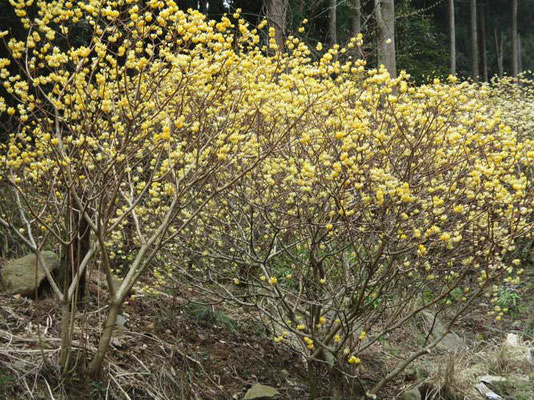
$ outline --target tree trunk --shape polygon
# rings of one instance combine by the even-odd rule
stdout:
[[[208,0],[200,0],[199,8],[200,12],[206,15],[208,14]]]
[[[361,0],[352,0],[352,9],[351,28],[351,32],[353,36],[355,36],[359,33],[361,32]]]
[[[330,46],[334,46],[337,42],[337,0],[329,0],[329,6],[328,11],[329,19],[328,38]]]
[[[282,52],[284,51],[285,33],[285,25],[287,6],[287,0],[266,0],[267,17],[269,24],[269,26],[275,28],[275,40],[278,47],[278,51]]]
[[[480,20],[480,24],[481,32],[480,30],[481,40],[481,52],[482,74],[482,78],[484,82],[488,81],[487,55],[486,42],[485,16],[485,9],[483,5],[481,7]]]
[[[454,0],[449,0],[448,5],[449,3],[449,22],[450,44],[450,71],[451,75],[456,75],[456,41],[455,18],[455,9]]]
[[[60,334],[61,338],[60,351],[60,357],[59,364],[63,374],[67,373],[70,367],[70,357],[72,344],[71,325],[72,314],[71,309],[71,305],[69,300],[65,298],[62,302],[61,307],[61,329]]]
[[[298,21],[298,25],[304,18],[304,0],[297,0],[295,8],[295,13]]]
[[[471,46],[472,76],[474,81],[478,83],[479,77],[478,54],[478,45],[477,22],[477,11],[476,0],[470,0],[470,19],[471,41]]]
[[[72,277],[78,273],[82,261],[90,249],[90,231],[89,226],[83,216],[79,214],[77,228],[78,232],[72,244],[74,252],[71,262],[72,262],[69,271]],[[77,303],[80,309],[84,307],[84,302],[86,283],[87,267],[82,274],[78,284],[77,295]]]
[[[518,49],[518,74],[522,74],[521,73],[523,69],[522,62],[521,41],[521,36],[518,32],[518,45],[517,43]]]
[[[396,78],[396,66],[395,43],[395,32],[394,25],[395,21],[394,12],[394,0],[375,0],[375,8],[378,31],[378,65],[384,65],[392,78]]]
[[[110,343],[118,316],[125,298],[145,268],[148,262],[155,254],[154,251],[146,260],[148,248],[156,241],[163,230],[164,225],[167,229],[172,214],[168,213],[163,224],[151,238],[149,241],[142,245],[138,252],[120,286],[116,291],[112,299],[109,303],[110,308],[100,337],[97,351],[90,365],[90,374],[93,378],[97,378],[101,375],[103,367],[104,359]]]
[[[99,341],[97,352],[95,354],[90,366],[90,374],[93,378],[97,379],[101,376],[103,368],[103,364],[113,333],[122,303],[122,301],[114,301],[111,305],[105,322],[103,331]]]
[[[518,0],[512,0],[512,73],[514,77],[517,77],[519,72],[518,35],[518,24],[517,20],[518,8]]]
[[[318,399],[320,395],[321,390],[320,389],[320,365],[318,361],[312,360],[307,360],[307,375],[309,394],[309,398],[312,400]]]
[[[227,11],[225,7],[224,2],[223,0],[209,0],[209,2],[208,15],[210,19],[220,19],[223,14]]]
[[[500,31],[498,35],[497,29],[495,26],[494,31],[495,51],[496,55],[497,65],[498,74],[500,78],[503,78],[504,71],[503,70],[503,46],[502,31]]]
[[[329,382],[330,384],[327,396],[322,398],[335,399],[361,399],[365,398],[365,394],[357,384],[357,382],[353,379],[347,379],[342,371],[342,367],[337,366],[335,362],[333,365],[329,367]],[[351,393],[349,398],[348,393]]]

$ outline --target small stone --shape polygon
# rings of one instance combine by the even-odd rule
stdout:
[[[242,400],[262,400],[275,399],[279,398],[280,394],[278,390],[272,387],[266,385],[258,384],[254,384],[247,392]]]
[[[516,347],[519,345],[519,337],[518,335],[513,333],[509,333],[507,336],[506,341],[507,346]]]
[[[528,348],[527,350],[527,354],[526,358],[528,363],[533,366],[534,366],[534,349],[532,348]]]
[[[416,388],[415,388],[402,393],[401,398],[401,400],[421,400],[422,398],[420,391]]]
[[[125,346],[125,344],[126,344],[124,339],[120,337],[113,337],[111,340],[111,344],[116,347],[119,348],[121,348]]]
[[[150,332],[153,332],[155,328],[155,323],[152,321],[145,325],[145,329]]]
[[[118,315],[116,321],[116,327],[120,330],[127,330],[126,326],[127,320],[127,318],[123,315]]]

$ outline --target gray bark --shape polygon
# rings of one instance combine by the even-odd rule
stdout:
[[[479,78],[478,53],[478,44],[477,21],[477,11],[476,0],[470,0],[470,19],[471,41],[471,46],[472,76],[474,81],[478,82]]]
[[[71,324],[73,315],[72,315],[70,307],[72,305],[68,299],[62,301],[61,308],[61,329],[60,333],[61,337],[60,358],[59,363],[63,373],[65,373],[69,370],[70,366],[70,360],[72,341],[72,337]]]
[[[496,54],[497,68],[499,77],[502,78],[504,73],[503,68],[503,43],[502,32],[501,30],[498,34],[497,29],[495,26],[494,31],[495,52]]]
[[[201,12],[206,15],[208,14],[208,0],[200,0],[199,8],[200,12]]]
[[[351,28],[351,32],[353,36],[357,35],[361,30],[361,0],[352,0],[352,9]]]
[[[487,55],[486,42],[485,16],[485,9],[482,4],[480,15],[480,34],[481,54],[482,74],[482,78],[484,82],[488,81]]]
[[[90,366],[90,373],[93,378],[99,378],[102,372],[104,359],[108,348],[112,338],[116,323],[121,307],[122,301],[114,301],[111,305],[104,325],[103,332],[100,338],[98,348],[96,354],[95,354]]]
[[[378,65],[384,65],[392,78],[396,78],[397,74],[396,69],[395,38],[395,32],[394,25],[395,21],[394,10],[394,0],[375,0],[375,8],[378,31]]]
[[[455,9],[454,0],[449,0],[448,5],[449,3],[449,22],[450,44],[450,72],[452,75],[456,75],[456,41],[455,18]]]
[[[278,46],[278,51],[282,52],[284,51],[285,35],[285,27],[287,7],[287,0],[266,0],[266,5],[267,17],[269,24],[269,26],[275,28],[275,39]]]
[[[522,62],[521,41],[521,36],[518,32],[518,45],[517,43],[518,49],[518,72],[520,75],[523,69]]]
[[[512,73],[514,77],[517,77],[519,72],[519,59],[518,42],[519,44],[518,37],[517,17],[518,11],[518,0],[512,0]]]
[[[337,41],[337,0],[329,0],[329,7],[328,11],[329,17],[329,22],[328,37],[330,46],[336,45]]]

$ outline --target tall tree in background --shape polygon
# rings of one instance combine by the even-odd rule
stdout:
[[[288,5],[287,0],[266,0],[266,5],[267,17],[269,24],[269,26],[275,28],[275,39],[278,46],[278,50],[282,52],[284,51],[285,33],[285,27],[287,8]]]
[[[471,59],[472,65],[471,69],[473,80],[478,81],[479,79],[478,53],[478,45],[477,22],[477,9],[476,0],[470,0],[470,21],[471,43]]]
[[[329,18],[328,33],[328,38],[330,46],[336,45],[337,41],[337,0],[329,0],[328,11]]]
[[[512,0],[512,73],[514,77],[517,77],[519,73],[519,60],[518,43],[519,45],[518,36],[518,25],[517,21],[518,13],[518,0]]]
[[[295,7],[295,13],[300,25],[300,23],[305,17],[305,13],[304,0],[296,0]]]
[[[456,75],[456,42],[455,37],[456,39],[455,18],[455,9],[454,0],[448,0],[449,22],[450,46],[450,72],[452,75]]]
[[[395,43],[396,69],[407,69],[416,81],[421,82],[433,76],[445,76],[453,72],[460,77],[475,76],[482,80],[485,76],[483,54],[484,37],[486,42],[486,61],[488,78],[502,72],[512,75],[512,18],[511,14],[512,0],[394,0],[395,14]],[[241,8],[243,17],[252,25],[257,25],[263,16],[268,18],[271,26],[277,30],[278,44],[282,44],[284,38],[298,30],[303,19],[309,20],[303,39],[312,47],[318,42],[331,44],[333,35],[333,8],[336,8],[336,43],[342,45],[361,30],[365,30],[364,50],[375,63],[377,53],[378,29],[366,30],[366,16],[376,17],[375,6],[385,0],[337,0],[335,5],[332,0],[208,0],[208,14],[219,20],[222,13]],[[521,34],[524,69],[534,69],[534,32],[531,28],[534,9],[534,0],[521,0],[521,11],[517,16],[517,43]],[[471,39],[470,5],[474,5],[476,13],[476,42]],[[192,3],[198,10],[205,0],[180,0],[180,7]],[[476,43],[477,74],[473,74],[472,43]],[[517,49],[518,71],[523,70],[519,65],[521,52]],[[219,13],[214,10],[214,3],[220,4]],[[350,52],[350,56],[357,56],[359,52]],[[496,29],[498,44],[494,43]],[[445,41],[449,41],[449,46],[444,46]]]
[[[522,34],[518,33],[518,69],[518,73],[520,73],[523,71],[522,60],[521,40],[521,35]]]
[[[498,77],[502,78],[504,74],[503,61],[503,37],[502,30],[501,30],[496,27],[494,27],[494,36],[495,50],[497,65]]]
[[[480,22],[480,37],[481,53],[482,75],[482,80],[487,83],[488,80],[488,73],[487,56],[486,35],[485,20],[486,10],[485,5],[481,5],[480,8],[479,18]]]
[[[357,35],[361,30],[361,0],[352,0],[351,28],[351,32],[353,36]]]
[[[210,19],[220,19],[220,18],[227,10],[224,3],[224,0],[209,0],[208,15]]]
[[[199,3],[199,9],[203,14],[207,14],[208,12],[208,0],[200,0]]]
[[[397,76],[396,69],[395,38],[395,25],[394,0],[375,0],[375,9],[378,32],[377,42],[378,52],[378,65],[384,64],[393,79]]]

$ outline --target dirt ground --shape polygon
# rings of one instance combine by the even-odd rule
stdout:
[[[30,399],[130,399],[134,400],[155,399],[193,399],[212,400],[241,399],[254,382],[278,388],[282,399],[307,399],[306,370],[303,360],[286,346],[273,342],[271,333],[249,316],[233,308],[194,306],[185,299],[166,296],[149,296],[132,298],[123,308],[124,325],[116,334],[107,358],[106,380],[89,381],[84,369],[96,347],[99,330],[103,322],[101,312],[88,311],[78,322],[81,329],[75,332],[74,349],[76,364],[69,382],[62,381],[56,366],[59,353],[59,310],[54,300],[46,298],[37,301],[0,292],[0,397],[7,400]],[[455,390],[441,391],[440,397],[433,395],[426,399],[448,399],[465,398],[451,395],[453,391],[473,394],[473,380],[482,373],[507,374],[528,381],[522,393],[529,393],[534,371],[524,362],[521,351],[532,344],[532,337],[524,330],[528,313],[506,317],[498,323],[483,310],[461,318],[454,332],[466,341],[469,349],[455,356],[458,360],[452,382],[446,383]],[[400,330],[362,356],[362,366],[359,372],[362,382],[374,383],[394,367],[400,358],[398,354],[413,350],[414,335],[422,335],[414,324]],[[383,399],[393,399],[404,390],[424,382],[443,389],[445,364],[452,356],[445,351],[437,351],[412,365],[382,393]],[[521,337],[521,349],[506,350],[502,343],[511,331]],[[512,387],[501,387],[506,399],[530,400],[534,398],[519,397]],[[91,304],[88,310],[97,310],[104,305],[94,290],[89,297]],[[467,397],[474,400],[483,398]]]

